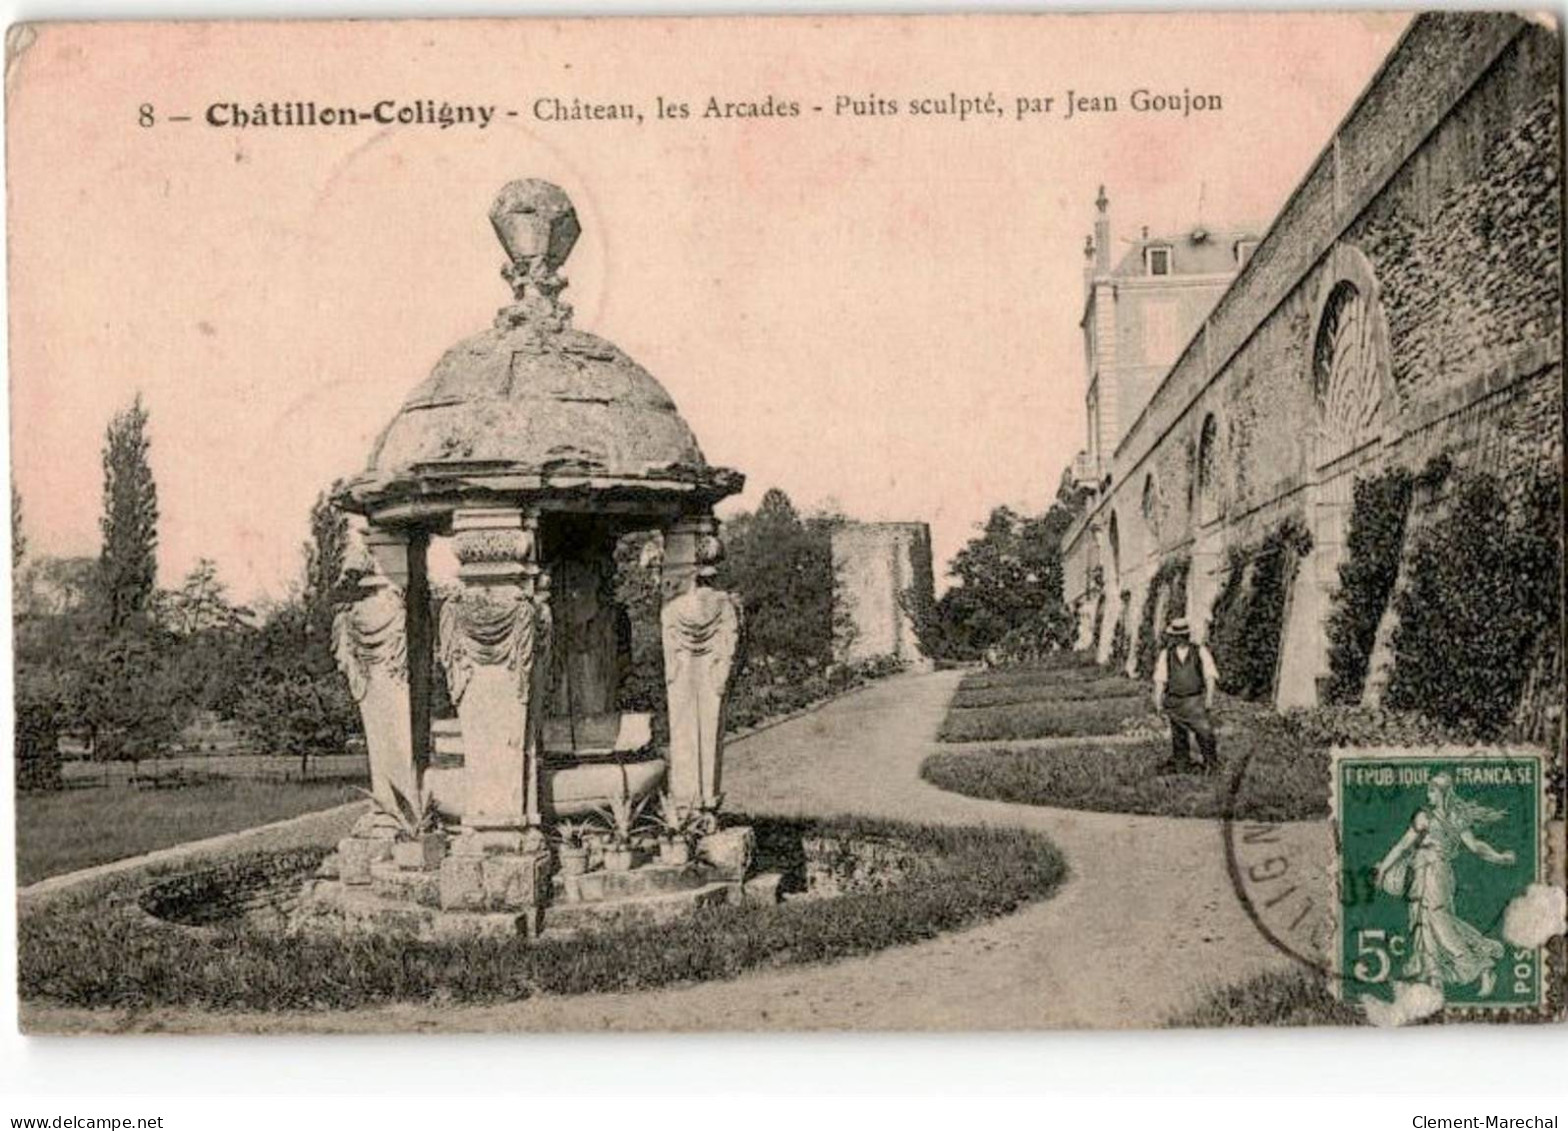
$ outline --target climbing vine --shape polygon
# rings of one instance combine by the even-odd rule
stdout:
[[[1339,586],[1326,627],[1330,675],[1325,695],[1328,703],[1353,704],[1360,701],[1378,629],[1397,582],[1406,526],[1415,479],[1408,470],[1395,467],[1375,477],[1356,481],[1343,561],[1339,568]]]
[[[1261,540],[1247,547],[1233,549],[1228,556],[1226,576],[1211,617],[1207,639],[1219,669],[1222,690],[1248,699],[1259,700],[1271,698],[1280,651],[1286,599],[1300,562],[1310,551],[1313,539],[1299,518],[1289,517],[1267,533]]]
[[[1510,507],[1502,481],[1490,474],[1469,472],[1450,485],[1444,513],[1417,538],[1405,568],[1410,582],[1394,597],[1399,623],[1393,636],[1394,669],[1385,702],[1392,708],[1416,710],[1449,725],[1472,724],[1483,738],[1504,734],[1514,717],[1532,669],[1549,660],[1560,634],[1559,590],[1561,571],[1559,483],[1550,475],[1541,475],[1525,486],[1516,504]]]
[[[1119,671],[1125,666],[1129,652],[1129,643],[1127,627],[1127,613],[1131,595],[1130,591],[1123,590],[1121,594],[1121,609],[1113,630],[1111,650],[1109,656],[1109,665],[1112,671]]]
[[[1156,624],[1158,598],[1162,591],[1167,594],[1164,613],[1167,620],[1187,615],[1187,588],[1191,562],[1187,555],[1179,555],[1163,560],[1150,582],[1142,610],[1137,642],[1137,673],[1140,678],[1152,678],[1163,626]]]

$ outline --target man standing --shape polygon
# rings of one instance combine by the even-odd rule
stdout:
[[[1217,768],[1216,739],[1210,715],[1219,678],[1212,656],[1206,646],[1192,643],[1190,627],[1185,617],[1172,620],[1167,629],[1168,645],[1158,654],[1153,675],[1155,709],[1167,714],[1171,728],[1172,752],[1170,760],[1161,768],[1166,772],[1184,772],[1190,769],[1213,773]],[[1193,762],[1190,746],[1193,737],[1197,743],[1202,762]]]

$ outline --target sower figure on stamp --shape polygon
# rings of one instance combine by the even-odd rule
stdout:
[[[1191,642],[1189,622],[1183,617],[1172,620],[1167,629],[1168,644],[1157,656],[1153,676],[1155,710],[1166,713],[1171,728],[1172,754],[1161,770],[1167,772],[1183,772],[1190,769],[1213,773],[1217,768],[1216,738],[1210,715],[1219,678],[1212,656],[1206,646]],[[1190,746],[1195,738],[1202,762],[1194,762]]]

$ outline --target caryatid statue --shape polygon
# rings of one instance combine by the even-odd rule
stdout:
[[[475,832],[494,834],[498,848],[516,848],[526,842],[516,834],[526,832],[529,839],[540,840],[539,737],[552,633],[548,585],[536,563],[536,520],[513,510],[497,509],[458,510],[454,520],[454,548],[463,587],[442,605],[437,650],[463,730],[468,798],[463,824]]]
[[[342,576],[356,586],[357,598],[339,609],[333,623],[333,654],[360,712],[366,740],[373,797],[386,813],[396,813],[421,804],[418,770],[413,761],[404,592],[378,566],[360,538],[351,533]]]
[[[698,539],[695,570],[691,586],[664,604],[661,616],[670,735],[668,781],[671,795],[680,808],[714,814],[720,803],[723,737],[729,683],[740,644],[743,608],[738,598],[713,586],[722,551],[717,536],[709,533]]]

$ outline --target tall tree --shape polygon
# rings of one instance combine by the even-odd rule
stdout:
[[[104,478],[100,578],[106,626],[111,634],[120,632],[130,621],[146,613],[155,593],[158,508],[156,487],[148,460],[150,442],[147,432],[148,415],[138,394],[130,407],[116,415],[107,427],[102,455]]]
[[[831,530],[834,520],[830,517],[802,519],[786,493],[774,487],[765,493],[755,512],[732,517],[723,528],[726,558],[721,568],[721,585],[742,597],[746,611],[748,662],[761,669],[814,669],[831,663],[833,640]]]
[[[340,578],[348,539],[347,517],[332,505],[330,489],[319,494],[310,513],[311,538],[303,544],[304,583],[296,593],[268,613],[254,638],[234,712],[243,732],[258,748],[295,754],[300,758],[302,774],[307,773],[312,756],[340,753],[358,729],[358,714],[343,678],[336,668],[331,648],[331,628],[337,602],[344,598]]]
[[[337,484],[318,495],[310,512],[311,538],[303,546],[305,565],[303,596],[309,619],[308,630],[322,642],[329,641],[336,604],[341,597],[339,590],[348,536],[348,516],[331,502]]]
[[[182,580],[180,587],[167,596],[168,625],[178,636],[189,637],[200,633],[238,629],[251,610],[230,603],[227,593],[227,585],[218,577],[216,564],[212,559],[201,558]]]
[[[1043,515],[1027,516],[1002,505],[994,509],[978,535],[954,556],[949,572],[956,582],[935,605],[932,618],[922,629],[923,644],[931,653],[969,659],[995,646],[1020,657],[1072,646],[1073,620],[1063,600],[1062,538],[1083,509],[1086,496],[1064,481],[1056,500]]]

